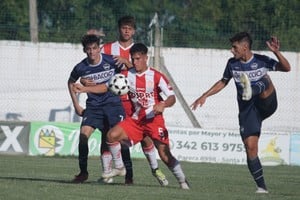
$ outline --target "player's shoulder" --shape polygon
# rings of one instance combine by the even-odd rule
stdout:
[[[148,70],[150,72],[157,73],[158,74],[162,74],[159,70],[153,67],[148,67],[147,71]]]
[[[228,63],[233,64],[239,62],[240,62],[240,60],[233,57],[232,57],[228,59]]]
[[[114,56],[109,54],[103,53],[101,53],[102,59],[103,60],[114,60],[113,57]]]
[[[153,75],[154,79],[158,81],[162,79],[167,80],[168,80],[167,76],[163,73],[161,72],[157,69],[153,67],[148,67],[147,73],[150,75]]]
[[[105,64],[103,65],[107,64],[111,65],[116,66],[116,62],[114,58],[113,59],[113,55],[102,53],[101,52],[102,60],[101,58],[101,63],[99,64]]]
[[[76,64],[74,68],[80,68],[88,65],[87,58],[82,59],[79,63]]]
[[[106,48],[110,47],[114,44],[118,42],[119,41],[109,41],[111,42],[107,42],[102,45],[102,48]]]
[[[265,55],[255,53],[254,56],[255,59],[265,61],[265,60],[269,60],[271,58]]]

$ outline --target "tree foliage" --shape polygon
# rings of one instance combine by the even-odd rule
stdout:
[[[265,42],[271,35],[277,35],[280,39],[283,50],[295,51],[299,51],[300,47],[300,0],[288,0],[284,1],[278,0],[218,0],[214,1],[208,0],[108,0],[101,1],[95,0],[54,0],[50,1],[42,0],[37,1],[39,36],[39,41],[44,42],[59,42],[78,43],[82,35],[90,28],[102,29],[106,35],[104,39],[106,41],[116,40],[117,34],[117,22],[118,18],[124,15],[131,15],[135,17],[137,21],[137,33],[134,40],[143,42],[148,45],[152,44],[151,29],[149,25],[155,13],[158,13],[160,26],[163,31],[163,45],[170,47],[217,48],[228,48],[229,43],[228,38],[233,34],[240,31],[246,31],[250,32],[254,40],[254,49],[266,49]],[[0,7],[2,11],[0,15],[0,39],[5,40],[30,40],[29,23],[29,0],[1,0]]]

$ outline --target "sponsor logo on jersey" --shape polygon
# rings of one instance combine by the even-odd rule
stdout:
[[[248,72],[246,72],[250,80],[251,79],[256,79],[261,77],[265,75],[265,71],[261,68],[262,69],[255,70]]]
[[[154,92],[138,92],[132,93],[133,92],[129,93],[130,97],[133,98],[137,98],[138,100],[142,99],[146,99],[151,98],[154,96]]]
[[[233,71],[233,78],[238,81],[240,80],[240,76],[242,72],[246,73],[251,81],[256,81],[263,77],[266,73],[267,71],[263,68],[258,69],[249,71]]]
[[[115,69],[109,69],[111,70],[96,73],[92,74],[90,74],[84,77],[85,78],[91,79],[95,81],[96,83],[100,83],[104,82],[108,80],[113,76],[115,71],[113,70]]]

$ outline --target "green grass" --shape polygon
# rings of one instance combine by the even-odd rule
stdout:
[[[269,199],[276,200],[295,199],[300,199],[300,167],[292,166],[286,166],[264,167],[265,177],[269,190],[270,194],[255,194],[255,184],[250,175],[246,166],[242,165],[211,164],[205,163],[196,163],[180,162],[191,185],[191,190],[187,191],[179,189],[179,186],[175,179],[168,169],[159,161],[160,167],[167,176],[169,181],[169,186],[162,188],[151,174],[146,159],[133,159],[134,171],[134,179],[135,183],[132,187],[123,185],[124,177],[116,177],[113,185],[104,185],[96,182],[100,175],[99,159],[96,157],[89,158],[89,168],[90,178],[85,184],[71,184],[70,181],[78,171],[77,157],[41,157],[0,155],[0,200],[7,200],[14,199],[21,200],[45,199],[82,200],[86,199],[125,200],[157,200],[161,199],[166,200],[199,200],[203,199],[208,200],[228,200]]]

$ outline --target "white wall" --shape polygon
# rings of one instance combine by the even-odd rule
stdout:
[[[48,121],[50,116],[51,110],[55,115],[55,120],[58,121],[68,122],[73,120],[74,112],[68,110],[62,111],[67,108],[72,108],[70,99],[67,88],[67,82],[70,72],[75,64],[85,57],[81,45],[49,43],[42,43],[34,44],[29,42],[9,41],[0,41],[0,120],[7,120],[15,114],[19,114],[18,119],[24,121]],[[228,58],[232,56],[229,50],[173,48],[163,48],[161,52],[166,65],[177,85],[183,94],[189,105],[213,84],[222,77],[223,71]],[[300,101],[300,79],[299,75],[300,71],[300,53],[283,52],[290,62],[292,66],[292,71],[288,73],[273,72],[269,73],[277,89],[279,105],[276,113],[264,123],[264,130],[300,130],[300,106],[298,102]],[[233,80],[221,93],[209,98],[203,107],[193,112],[196,116],[201,126],[205,128],[224,129],[238,129],[236,95]],[[179,102],[172,108],[168,109],[165,114],[167,125],[171,126],[190,127],[193,126],[184,112]],[[275,57],[269,52],[258,52],[260,53]],[[85,96],[81,96],[82,101],[84,106]]]

